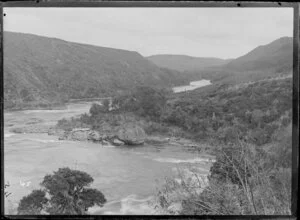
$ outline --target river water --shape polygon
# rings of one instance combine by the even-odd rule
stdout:
[[[174,87],[173,88],[173,92],[176,93],[177,93],[193,90],[204,86],[211,85],[211,81],[209,80],[202,79],[204,80],[195,81],[191,81],[189,85]]]
[[[85,142],[59,141],[57,137],[36,133],[24,134],[10,133],[9,128],[18,127],[29,123],[33,120],[43,124],[54,124],[60,119],[78,115],[88,111],[92,103],[73,103],[68,105],[66,109],[60,110],[32,110],[9,112],[4,113],[4,161],[5,183],[9,183],[10,186],[6,188],[7,193],[11,193],[5,201],[5,212],[8,214],[14,214],[16,208],[19,200],[24,196],[29,194],[32,190],[40,188],[39,184],[45,175],[53,172],[62,167],[68,167],[84,171],[90,174],[94,179],[92,187],[98,189],[103,192],[109,202],[102,208],[94,207],[88,211],[92,214],[155,214],[155,211],[149,203],[157,191],[157,189],[163,181],[165,177],[174,175],[175,171],[181,167],[196,166],[202,170],[203,174],[207,173],[210,165],[207,161],[208,156],[198,154],[189,150],[185,147],[172,145],[156,146],[147,145],[136,147],[123,147],[103,146],[99,144]]]

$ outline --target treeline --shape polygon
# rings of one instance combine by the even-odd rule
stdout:
[[[159,123],[165,126],[176,126],[188,132],[195,139],[199,141],[217,141],[217,143],[233,143],[239,140],[243,140],[258,145],[266,144],[272,142],[271,138],[275,131],[282,127],[286,127],[291,121],[292,111],[292,78],[287,79],[257,82],[240,88],[218,86],[208,91],[210,92],[201,92],[194,91],[175,96],[168,91],[164,90],[157,90],[147,87],[140,87],[128,94],[124,94],[114,98],[111,107],[111,112],[132,112],[140,116]]]

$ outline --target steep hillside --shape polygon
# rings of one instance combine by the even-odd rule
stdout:
[[[192,80],[198,80],[202,78],[211,80],[220,83],[233,84],[243,82],[254,81],[269,77],[272,77],[280,75],[290,74],[292,70],[293,58],[293,38],[289,37],[282,37],[266,45],[259,46],[248,53],[242,56],[232,60],[224,60],[216,58],[200,58],[178,55],[154,55],[147,58],[157,65],[184,72],[184,76]]]
[[[189,76],[195,76],[207,79],[220,83],[233,84],[242,82],[246,82],[259,80],[270,77],[275,77],[277,76],[290,74],[292,73],[293,57],[293,39],[289,37],[284,37],[274,41],[269,44],[258,47],[243,56],[237,58],[233,60],[227,64],[221,66],[209,67],[201,71],[197,71],[189,72]]]
[[[231,61],[232,60],[226,60],[217,58],[195,57],[183,55],[153,55],[146,58],[151,61],[158,66],[179,71],[198,71],[211,66],[218,66],[223,65]]]
[[[232,61],[225,66],[226,69],[240,71],[270,70],[279,71],[287,69],[292,67],[293,55],[293,38],[289,37],[282,37],[266,45],[260,46],[251,51],[245,55],[238,58]]]
[[[5,108],[20,106],[25,103],[46,103],[64,100],[71,98],[78,98],[108,96],[133,87],[140,84],[162,87],[172,86],[178,84],[185,83],[179,72],[173,71],[158,67],[146,59],[136,52],[102,47],[69,42],[53,38],[44,37],[28,34],[4,32],[4,88]]]

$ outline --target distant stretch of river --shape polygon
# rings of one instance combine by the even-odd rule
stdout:
[[[206,86],[211,84],[210,80],[202,80],[198,81],[193,81],[189,83],[191,84],[184,86],[173,87],[173,91],[174,93],[178,93],[192,90],[205,86]]]

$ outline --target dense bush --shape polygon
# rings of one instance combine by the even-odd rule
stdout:
[[[246,140],[258,145],[263,145],[271,142],[271,138],[273,134],[278,128],[278,123],[283,126],[287,126],[291,122],[292,96],[292,83],[290,78],[287,79],[262,82],[257,82],[241,88],[233,89],[215,87],[216,91],[197,93],[197,90],[190,92],[188,96],[180,95],[172,100],[168,100],[168,105],[166,105],[159,119],[167,124],[180,127],[194,134],[194,138],[205,140],[214,137],[217,144],[221,143],[225,144],[238,141],[239,139]]]
[[[94,103],[92,105],[89,111],[89,113],[92,115],[90,116],[95,116],[101,113],[105,113],[109,112],[109,102],[108,100],[104,100],[102,104],[101,105]]]
[[[150,118],[154,120],[158,120],[166,104],[167,98],[167,91],[159,89],[155,89],[150,87],[141,86],[134,89],[131,93],[115,97],[114,96],[113,103],[113,108],[120,110],[118,111],[130,112],[134,112],[141,116]]]
[[[66,131],[70,131],[74,128],[78,128],[87,127],[91,126],[89,124],[90,122],[87,115],[82,115],[80,118],[80,119],[72,117],[68,120],[64,118],[58,121],[56,127],[60,129],[62,129]]]

